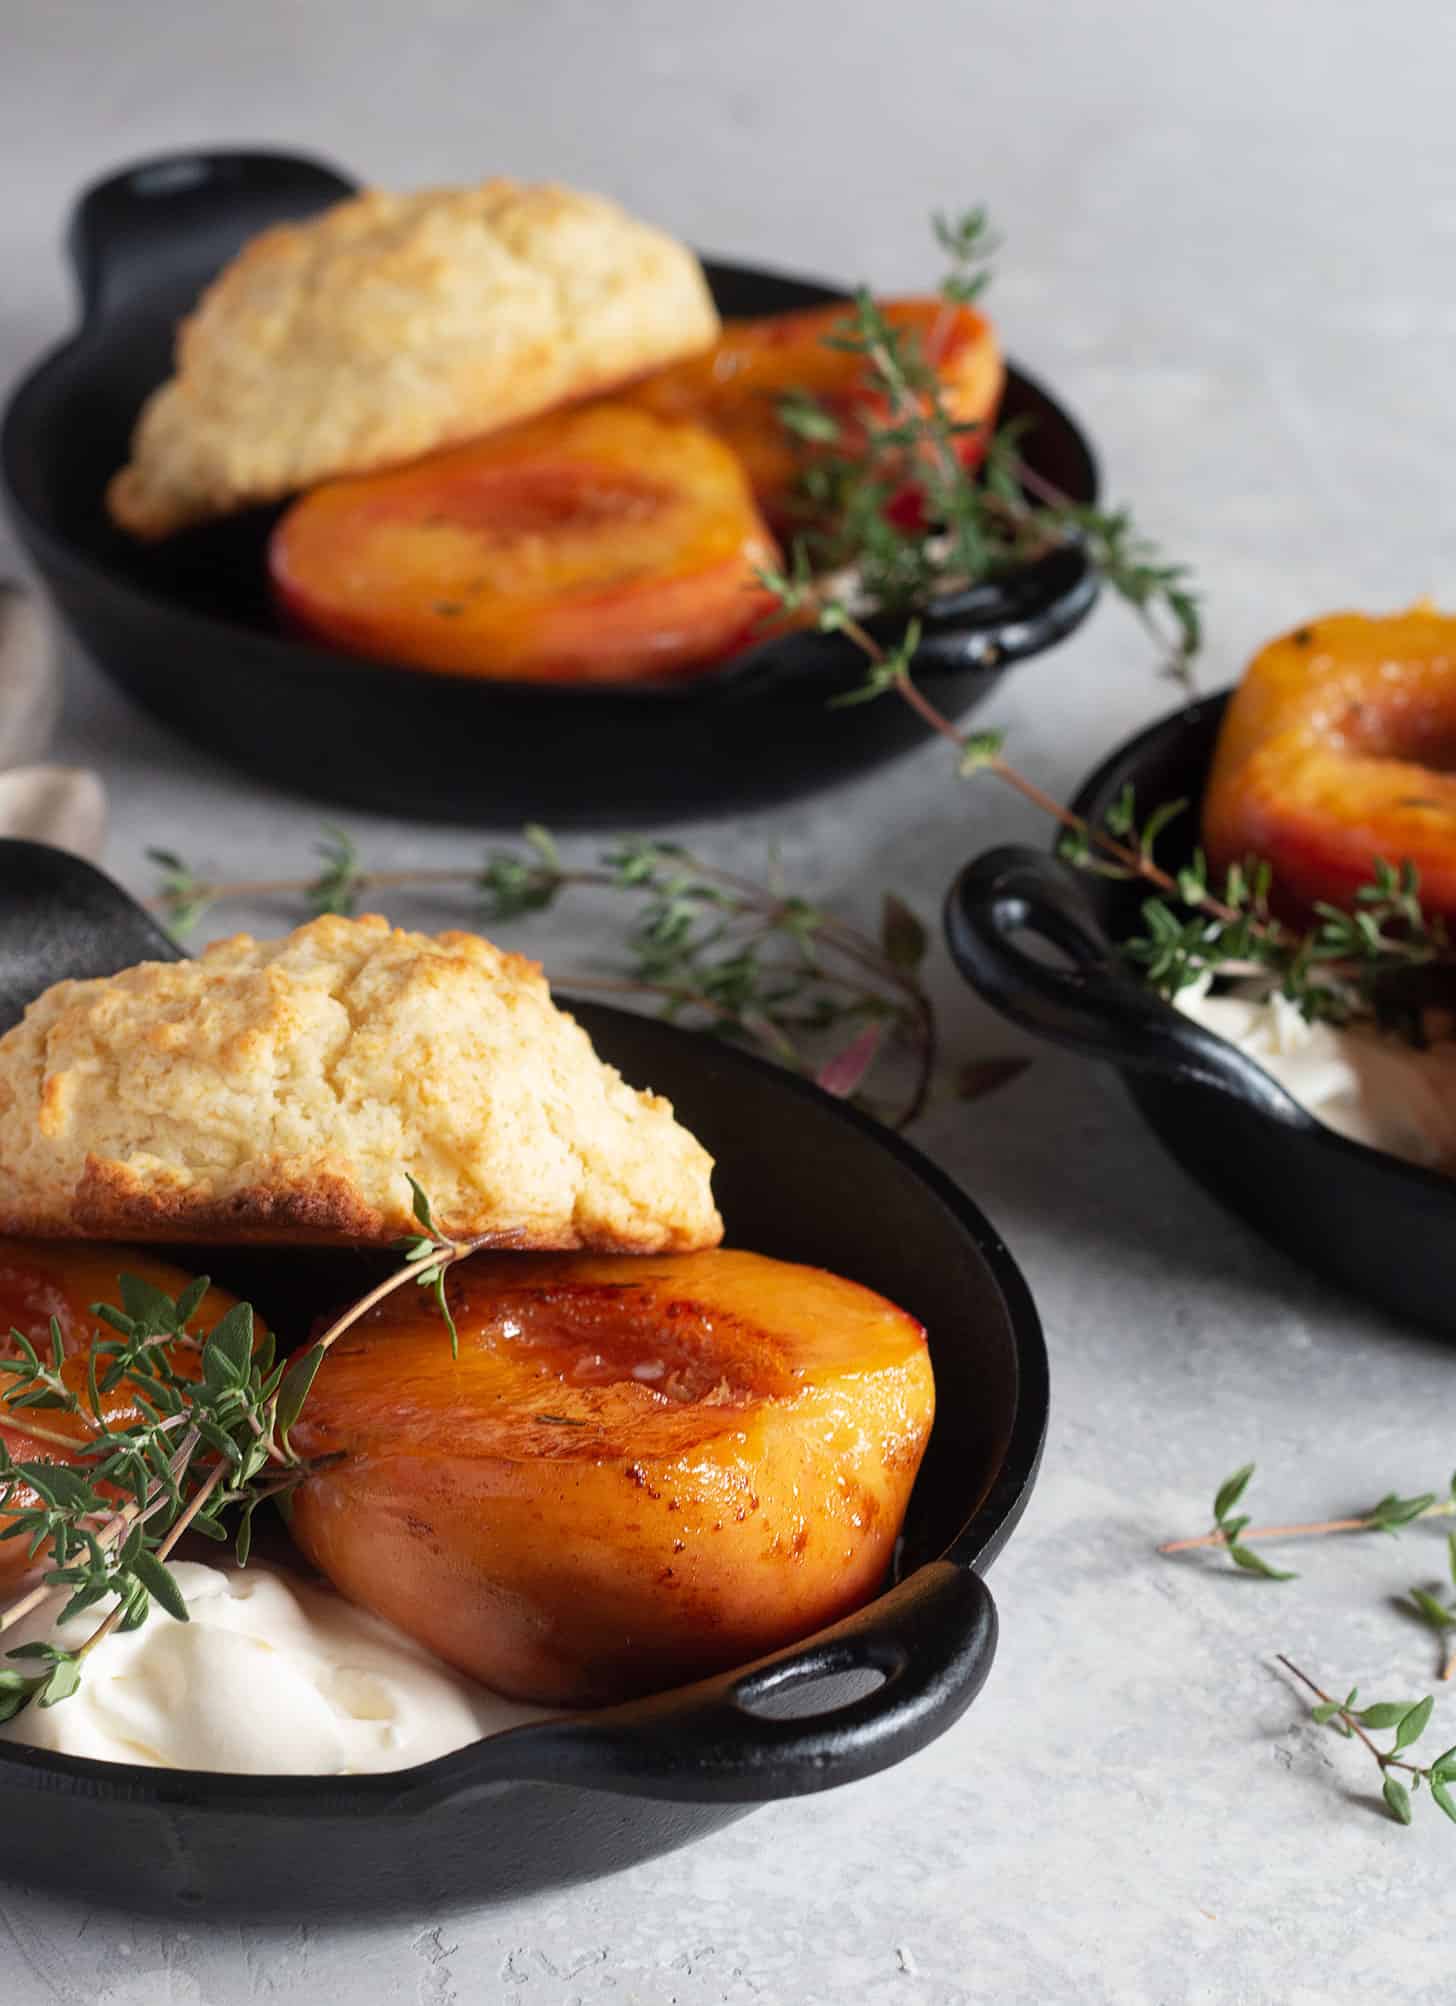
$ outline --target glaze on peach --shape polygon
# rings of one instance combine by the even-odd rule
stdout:
[[[461,1344],[456,1364],[438,1313],[422,1291],[398,1292],[329,1352],[292,1439],[307,1456],[342,1453],[295,1494],[291,1529],[306,1555],[347,1595],[404,1628],[448,1661],[512,1698],[589,1705],[653,1691],[750,1660],[844,1615],[875,1593],[887,1570],[933,1417],[933,1386],[923,1331],[912,1318],[854,1282],[744,1252],[722,1251],[665,1257],[479,1255],[453,1270],[448,1281]]]
[[[690,673],[743,648],[778,603],[756,582],[755,567],[777,563],[777,549],[756,509],[742,468],[723,444],[705,430],[611,401],[560,412],[383,473],[326,483],[295,503],[273,531],[268,558],[274,590],[291,621],[326,642],[360,654],[463,676],[554,682],[622,682]]]
[[[1456,620],[1420,605],[1395,616],[1333,613],[1272,641],[1251,663],[1225,715],[1203,804],[1203,841],[1215,874],[1252,855],[1266,859],[1273,867],[1277,905],[1289,917],[1301,919],[1319,899],[1346,906],[1359,886],[1370,880],[1376,858],[1417,866],[1426,911],[1456,919]]]

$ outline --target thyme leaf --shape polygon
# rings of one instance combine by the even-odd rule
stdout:
[[[1417,1701],[1389,1701],[1357,1706],[1358,1690],[1353,1687],[1343,1701],[1333,1698],[1314,1679],[1281,1652],[1277,1661],[1315,1697],[1309,1716],[1318,1725],[1327,1726],[1347,1740],[1357,1741],[1375,1761],[1381,1778],[1381,1794],[1390,1816],[1401,1825],[1410,1825],[1414,1818],[1412,1798],[1424,1782],[1437,1808],[1456,1823],[1456,1801],[1449,1788],[1456,1779],[1456,1747],[1449,1748],[1425,1765],[1405,1759],[1404,1753],[1423,1737],[1434,1713],[1435,1699],[1430,1694]],[[1382,1750],[1374,1741],[1373,1733],[1394,1730],[1390,1748]]]

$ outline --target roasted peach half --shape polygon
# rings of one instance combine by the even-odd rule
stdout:
[[[96,1338],[117,1335],[91,1308],[96,1302],[121,1306],[119,1276],[130,1273],[176,1298],[193,1278],[187,1272],[133,1248],[103,1244],[37,1243],[0,1239],[0,1358],[21,1356],[10,1333],[18,1329],[48,1363],[51,1356],[51,1317],[57,1320],[64,1354],[62,1382],[87,1400],[87,1357]],[[63,1443],[82,1444],[91,1432],[85,1417],[55,1408],[10,1407],[3,1397],[20,1383],[9,1374],[0,1375],[0,1441],[18,1463],[70,1462],[79,1459]],[[101,1414],[109,1426],[123,1428],[144,1419],[132,1382],[124,1379],[101,1397]],[[202,1339],[238,1299],[219,1287],[210,1287],[187,1326],[190,1336]],[[41,1562],[41,1556],[31,1557],[25,1537],[0,1540],[0,1588],[9,1585]],[[167,1349],[170,1362],[179,1374],[192,1379],[200,1373],[198,1345],[180,1341]],[[19,1506],[35,1503],[35,1493],[23,1485],[12,1501]],[[0,1512],[0,1530],[11,1515]]]
[[[656,1690],[750,1660],[842,1616],[872,1596],[885,1575],[933,1417],[933,1385],[923,1329],[870,1290],[821,1271],[732,1250],[663,1257],[479,1255],[453,1269],[447,1283],[460,1338],[458,1362],[428,1296],[396,1294],[327,1354],[292,1440],[308,1457],[338,1456],[294,1493],[290,1524],[301,1549],[346,1595],[394,1622],[466,1673],[511,1696],[549,1704],[597,1704]]]
[[[1421,604],[1393,617],[1343,613],[1322,617],[1273,640],[1251,663],[1225,715],[1203,804],[1203,840],[1216,870],[1252,855],[1268,860],[1280,909],[1296,919],[1318,900],[1347,905],[1378,859],[1417,866],[1426,910],[1456,919],[1456,619]]]
[[[758,505],[781,534],[803,526],[804,514],[796,496],[805,458],[779,417],[779,402],[789,391],[805,391],[819,400],[842,425],[844,446],[851,450],[866,417],[884,415],[883,403],[871,386],[865,358],[830,345],[850,309],[843,303],[759,319],[729,321],[714,349],[646,377],[623,395],[657,416],[706,425],[731,447],[746,468]],[[1002,395],[1005,371],[994,329],[976,310],[930,298],[907,298],[880,303],[890,326],[915,340],[938,373],[952,418],[981,428],[961,435],[960,452],[967,465],[980,460]],[[907,492],[892,505],[904,514],[913,504],[913,483],[907,479]]]
[[[323,484],[295,502],[275,528],[268,553],[272,584],[287,614],[306,631],[352,652],[469,677],[556,682],[621,682],[693,672],[745,646],[777,603],[758,583],[755,570],[778,556],[738,461],[710,432],[612,401],[560,412],[386,472]]]

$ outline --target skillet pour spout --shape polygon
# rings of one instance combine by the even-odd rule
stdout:
[[[566,999],[602,1055],[628,1079],[652,1083],[717,1159],[716,1197],[738,1243],[848,1275],[892,1298],[927,1327],[937,1390],[937,1416],[901,1536],[894,1581],[851,1617],[756,1664],[640,1701],[528,1723],[412,1770],[360,1777],[237,1776],[114,1765],[0,1744],[0,1822],[26,1835],[22,1870],[28,1883],[82,1888],[94,1900],[143,1909],[318,1915],[487,1902],[616,1870],[686,1843],[764,1803],[865,1778],[925,1746],[967,1711],[991,1669],[999,1624],[982,1574],[1017,1524],[1036,1476],[1047,1419],[1047,1362],[1034,1304],[1000,1237],[958,1188],[905,1142],[803,1080],[754,1056],[654,1019]],[[39,844],[0,840],[0,1029],[46,985],[67,975],[103,976],[144,959],[179,959],[182,951],[127,894],[88,864]],[[207,1250],[213,1276],[241,1280],[285,1340],[349,1287],[356,1255],[309,1255],[306,1262],[256,1248]]]

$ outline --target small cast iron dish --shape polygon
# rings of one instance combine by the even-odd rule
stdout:
[[[346,176],[313,160],[266,152],[178,154],[135,165],[91,187],[76,204],[68,237],[82,298],[80,331],[39,363],[14,392],[0,432],[0,471],[16,530],[82,647],[140,705],[199,744],[286,789],[380,812],[501,827],[531,816],[560,825],[632,825],[732,811],[805,793],[866,770],[918,743],[924,733],[903,705],[826,707],[863,678],[863,660],[842,635],[787,634],[701,677],[614,688],[468,680],[354,658],[287,634],[269,602],[264,551],[278,510],[257,510],[148,548],[118,533],[102,507],[106,480],[123,461],[141,401],[169,373],[175,325],[217,270],[260,228],[315,212],[354,191]],[[1053,646],[1085,617],[1098,584],[1080,549],[1066,548],[1002,582],[981,585],[941,604],[928,620],[915,667],[928,695],[957,717],[983,699],[1010,664]],[[1097,497],[1093,451],[1070,417],[1029,377],[1009,372],[1004,416],[1029,421],[1024,451],[1037,472],[1081,503]],[[747,267],[709,262],[707,276],[725,314],[762,316],[840,298],[833,288]]]
[[[966,1711],[989,1672],[996,1644],[997,1615],[981,1575],[1021,1517],[1039,1462],[1048,1409],[1047,1361],[1037,1316],[1023,1279],[995,1231],[953,1183],[897,1137],[787,1072],[704,1036],[597,1005],[572,1005],[601,1052],[630,1078],[662,1089],[717,1159],[715,1190],[736,1243],[839,1271],[882,1291],[926,1323],[937,1385],[937,1414],[891,1579],[878,1599],[847,1620],[754,1666],[632,1704],[527,1724],[410,1771],[362,1777],[242,1777],[105,1764],[0,1744],[0,1827],[15,1840],[3,1873],[149,1909],[204,1905],[262,1916],[486,1901],[608,1872],[680,1846],[770,1801],[866,1777],[924,1746]],[[0,1031],[50,982],[178,956],[179,950],[127,896],[92,867],[41,845],[0,841]],[[338,1300],[355,1256],[321,1278],[316,1258],[253,1252],[244,1268],[193,1253],[191,1262],[252,1295],[279,1327],[305,1329],[321,1301]]]
[[[966,980],[999,1011],[1029,1031],[1118,1068],[1139,1111],[1174,1158],[1215,1195],[1308,1268],[1410,1319],[1456,1333],[1456,1180],[1338,1135],[1317,1122],[1255,1062],[1145,987],[1114,945],[1134,933],[1144,892],[1136,885],[1093,877],[1036,850],[1008,845],[986,853],[964,869],[947,896],[946,925],[951,951]],[[1095,825],[1129,783],[1145,812],[1163,801],[1186,800],[1190,807],[1160,839],[1159,857],[1171,868],[1186,861],[1196,839],[1198,813],[1228,692],[1175,711],[1112,753],[1084,782],[1072,805]],[[1028,938],[1056,951],[1059,964],[1027,950]]]

